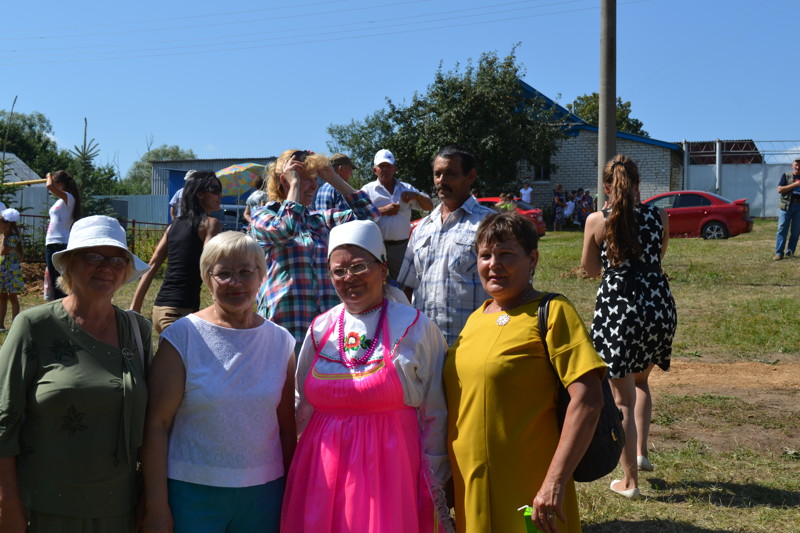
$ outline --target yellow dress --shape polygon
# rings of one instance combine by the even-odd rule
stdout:
[[[559,431],[556,416],[557,383],[553,367],[557,368],[560,377],[565,386],[589,371],[606,367],[593,347],[584,324],[571,304],[561,296],[551,301],[546,338],[553,366],[546,360],[537,324],[538,298],[507,313],[510,319],[507,324],[499,326],[497,320],[501,313],[483,313],[490,300],[470,316],[461,334],[448,352],[444,368],[444,378],[448,408],[448,445],[455,487],[457,532],[525,533],[523,513],[517,509],[532,502],[545,476],[559,440]],[[562,532],[580,532],[581,528],[574,482],[570,479],[566,486],[563,507],[569,523],[558,523]]]

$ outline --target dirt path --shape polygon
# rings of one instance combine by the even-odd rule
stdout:
[[[742,445],[750,447],[767,449],[778,453],[800,449],[800,357],[780,355],[773,357],[780,362],[773,364],[751,362],[729,363],[712,363],[680,360],[673,360],[670,371],[665,373],[654,369],[650,380],[654,403],[654,420],[658,420],[659,397],[663,395],[684,396],[699,396],[703,395],[731,397],[744,401],[744,412],[734,417],[736,421],[728,425],[717,423],[717,418],[725,418],[726,413],[718,413],[713,424],[705,424],[706,420],[688,418],[666,428],[655,423],[651,429],[651,446],[676,447],[692,439],[708,445],[714,452],[728,451]],[[774,427],[764,427],[765,417],[775,417],[775,422],[765,425]]]

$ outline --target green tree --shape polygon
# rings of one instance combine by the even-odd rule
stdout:
[[[88,140],[88,120],[84,118],[84,134],[82,146],[74,146],[70,153],[74,156],[69,168],[80,188],[84,215],[104,214],[109,215],[113,213],[110,202],[106,199],[99,199],[98,195],[110,195],[118,193],[118,182],[116,178],[116,173],[112,165],[98,167],[93,163],[100,152],[98,143],[93,138]]]
[[[338,152],[346,153],[359,167],[353,174],[350,181],[351,185],[356,188],[374,179],[372,164],[375,152],[386,146],[393,134],[392,127],[386,110],[380,110],[368,116],[362,121],[354,120],[345,125],[329,125],[327,131],[333,140],[327,143],[331,153]]]
[[[148,141],[147,150],[144,155],[131,166],[125,178],[120,184],[124,194],[151,194],[151,190],[152,166],[151,161],[165,161],[195,159],[197,155],[190,149],[183,149],[176,145],[169,146],[165,144],[152,149],[152,140]]]
[[[13,107],[11,111],[0,110],[0,130],[3,134],[5,150],[14,154],[40,176],[44,177],[46,173],[67,167],[72,159],[67,151],[59,149],[54,139],[54,133],[51,122],[46,116],[38,112],[33,112],[29,114],[13,112]]]
[[[642,121],[635,118],[631,117],[631,101],[623,102],[620,96],[616,98],[616,127],[617,131],[625,132],[638,135],[645,137],[649,137],[649,133],[644,130]],[[586,121],[590,124],[595,125],[599,125],[599,93],[595,92],[593,93],[580,96],[575,99],[573,103],[567,105],[568,110]]]
[[[330,125],[327,130],[332,139],[329,149],[353,154],[366,171],[371,170],[373,153],[381,148],[390,149],[396,157],[400,176],[423,190],[431,190],[431,158],[440,148],[449,144],[458,144],[472,150],[479,164],[480,187],[487,192],[504,190],[517,179],[518,162],[525,161],[538,166],[557,150],[557,141],[566,137],[563,129],[555,124],[556,109],[542,99],[533,97],[525,91],[519,80],[524,73],[516,61],[515,48],[502,60],[494,53],[483,53],[476,64],[469,60],[463,70],[457,65],[453,70],[445,71],[440,64],[431,83],[424,94],[415,93],[408,104],[398,104],[387,98],[387,108],[347,125]]]

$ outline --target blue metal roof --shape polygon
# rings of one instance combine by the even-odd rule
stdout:
[[[522,80],[518,79],[518,81],[525,92],[530,95],[543,99],[547,104],[555,108],[557,114],[569,123],[568,129],[567,133],[571,136],[577,135],[579,130],[585,130],[597,133],[599,130],[598,126],[592,125],[587,122],[543,94]],[[618,138],[639,142],[673,150],[683,150],[681,145],[658,140],[625,132],[617,131],[615,136]]]
[[[672,150],[683,150],[682,146],[677,144],[666,142],[625,132],[617,131],[616,133],[616,137],[637,142],[640,142],[653,145]],[[586,130],[597,133],[599,130],[598,126],[587,124],[573,126],[575,129]]]

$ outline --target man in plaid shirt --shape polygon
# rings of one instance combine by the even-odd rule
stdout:
[[[346,210],[350,208],[343,195],[333,187],[330,183],[324,182],[319,187],[316,194],[314,204],[316,210],[335,209]],[[349,183],[353,170],[358,168],[350,159],[348,156],[342,153],[337,153],[328,158],[334,170],[345,182]]]
[[[477,270],[477,258],[474,243],[477,226],[484,217],[494,212],[490,209],[481,205],[469,194],[477,175],[474,156],[468,151],[456,146],[447,146],[438,152],[433,161],[433,175],[435,188],[441,203],[426,217],[419,222],[411,236],[397,282],[405,288],[415,307],[421,310],[440,327],[449,345],[455,341],[468,318],[488,297],[482,286]]]

